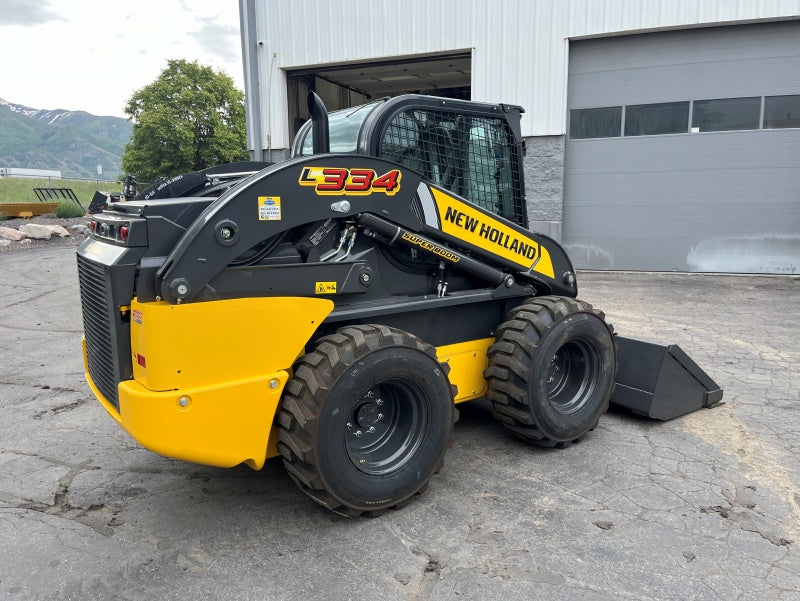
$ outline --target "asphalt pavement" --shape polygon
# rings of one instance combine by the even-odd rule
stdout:
[[[445,467],[426,492],[405,508],[376,518],[347,519],[330,513],[304,496],[286,475],[280,460],[270,460],[260,473],[246,467],[216,469],[163,458],[144,449],[122,431],[93,398],[85,382],[80,350],[81,318],[73,247],[47,247],[0,253],[0,598],[17,600],[204,599],[335,601],[340,600],[754,600],[800,601],[800,278],[663,274],[579,273],[580,297],[603,309],[619,333],[682,346],[725,390],[724,403],[663,424],[612,410],[582,442],[562,450],[542,450],[513,439],[494,421],[484,400],[463,404]]]

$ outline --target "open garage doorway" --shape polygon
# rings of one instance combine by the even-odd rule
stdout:
[[[389,60],[329,65],[322,67],[293,70],[287,71],[288,111],[290,134],[292,139],[309,116],[306,104],[307,91],[313,90],[321,97],[329,111],[333,111],[359,105],[377,98],[410,93],[418,93],[467,100],[471,100],[471,53],[467,51],[451,54],[420,57],[399,57]]]

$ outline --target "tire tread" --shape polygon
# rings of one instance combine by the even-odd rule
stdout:
[[[483,372],[489,386],[485,397],[491,402],[493,416],[514,436],[538,446],[561,448],[581,440],[585,433],[570,441],[555,440],[547,436],[531,411],[531,402],[528,383],[530,367],[534,359],[534,352],[552,327],[568,315],[576,313],[591,313],[600,319],[608,329],[616,347],[613,326],[606,322],[604,313],[593,308],[591,304],[580,300],[554,296],[544,296],[529,299],[508,312],[507,319],[495,331],[496,340],[488,349],[488,368]],[[606,397],[600,414],[607,412],[610,394]],[[592,431],[599,421],[599,417],[586,431]]]
[[[438,363],[446,378],[450,366],[438,362],[435,348],[409,333],[382,325],[365,324],[347,326],[332,334],[320,338],[312,351],[299,358],[294,365],[294,377],[285,388],[282,404],[276,419],[279,435],[278,449],[282,457],[288,474],[304,493],[321,505],[338,514],[350,517],[362,515],[377,517],[389,509],[398,509],[406,505],[413,497],[423,493],[429,483],[424,481],[414,493],[391,506],[372,510],[357,509],[343,504],[327,489],[318,468],[313,448],[318,416],[322,408],[319,396],[320,391],[329,390],[359,357],[387,346],[403,346],[415,349],[427,355]],[[451,385],[451,391],[454,399],[457,391],[455,386]]]

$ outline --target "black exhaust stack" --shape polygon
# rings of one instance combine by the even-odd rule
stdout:
[[[329,137],[329,129],[328,112],[321,98],[314,91],[309,91],[307,98],[308,109],[312,120],[312,141],[314,154],[322,154],[330,152]]]

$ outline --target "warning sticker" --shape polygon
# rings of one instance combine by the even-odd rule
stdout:
[[[133,322],[137,324],[142,325],[142,312],[139,310],[133,310],[132,315]]]
[[[262,196],[258,198],[258,208],[259,220],[281,220],[281,210],[280,197],[274,196]]]
[[[334,280],[333,282],[316,282],[315,290],[317,294],[335,294],[337,291],[337,284]]]

